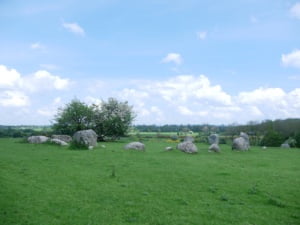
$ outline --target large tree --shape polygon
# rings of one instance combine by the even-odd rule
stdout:
[[[84,103],[76,99],[74,99],[64,107],[58,109],[58,113],[55,116],[54,120],[53,129],[56,133],[73,135],[76,131],[81,130],[92,128],[93,120],[92,122],[93,114],[93,109]]]
[[[94,111],[94,117],[93,121],[95,126],[94,125],[94,129],[99,136],[99,139],[103,140],[108,138],[109,139],[115,140],[125,135],[129,128],[132,122],[135,117],[132,106],[129,106],[127,101],[121,102],[113,98],[109,98],[107,102],[103,101],[101,105],[93,105]]]

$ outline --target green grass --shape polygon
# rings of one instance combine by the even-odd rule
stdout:
[[[27,144],[15,139],[0,139],[0,225],[17,225],[93,225],[97,224],[112,225],[126,224],[177,225],[225,225],[229,224],[242,225],[295,225],[300,223],[300,149],[289,149],[269,148],[265,150],[254,148],[248,152],[232,152],[229,146],[223,145],[221,154],[209,153],[207,145],[197,144],[200,154],[193,155],[185,154],[176,150],[169,152],[163,151],[166,146],[175,146],[175,143],[167,143],[163,140],[146,141],[146,152],[123,151],[125,140],[114,143],[105,143],[106,148],[101,148],[101,144],[94,150],[70,150],[66,147],[45,144],[41,145]]]

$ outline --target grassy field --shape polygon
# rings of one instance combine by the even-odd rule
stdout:
[[[175,146],[175,143],[168,143],[164,140],[146,141],[146,152],[124,151],[123,147],[127,140],[111,143],[105,143],[106,148],[101,148],[101,144],[94,150],[70,150],[66,147],[61,147],[47,144],[39,145],[22,143],[17,139],[0,139],[0,225],[95,225],[99,224],[108,225],[130,224],[173,225],[230,225],[300,225],[300,149],[288,149],[270,148],[263,150],[257,147],[248,152],[232,152],[229,146],[221,145],[222,153],[218,154],[207,152],[208,145],[197,144],[200,153],[193,155],[186,154],[176,150],[169,152],[163,151],[166,146]]]

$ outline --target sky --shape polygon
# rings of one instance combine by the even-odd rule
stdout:
[[[57,110],[76,98],[87,104],[99,104],[110,97],[129,102],[137,116],[133,124],[230,124],[235,123],[244,124],[250,121],[259,121],[300,117],[300,0],[232,0],[222,1],[200,0],[126,0],[99,0],[95,1],[63,0],[0,0],[0,125],[47,125],[52,123]]]

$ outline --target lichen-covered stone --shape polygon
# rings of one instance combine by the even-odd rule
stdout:
[[[129,144],[125,145],[124,149],[126,150],[130,150],[130,149],[134,150],[138,150],[143,151],[145,150],[145,145],[143,143],[139,142],[130,142],[132,143],[127,143]]]
[[[186,153],[197,153],[198,151],[198,150],[195,144],[191,142],[187,141],[180,143],[177,145],[177,149],[178,149]]]
[[[281,146],[281,148],[290,148],[290,145],[287,143],[283,143]]]
[[[48,137],[44,136],[29,136],[31,137],[27,137],[29,138],[27,139],[29,143],[31,143],[38,144],[47,142],[49,139]]]
[[[247,134],[243,132],[241,132],[240,135],[240,137],[234,139],[232,146],[232,150],[245,151],[249,150],[250,146],[249,142],[249,138]]]
[[[97,146],[97,134],[91,129],[87,130],[85,130],[77,131],[73,136],[73,142],[76,144],[83,145],[89,148],[90,146],[95,147]]]
[[[220,152],[220,146],[219,148],[218,144],[212,144],[209,148],[210,151],[216,152]]]
[[[215,144],[217,144],[218,146],[219,142],[219,136],[216,134],[212,134],[208,137],[208,141],[210,145]]]

